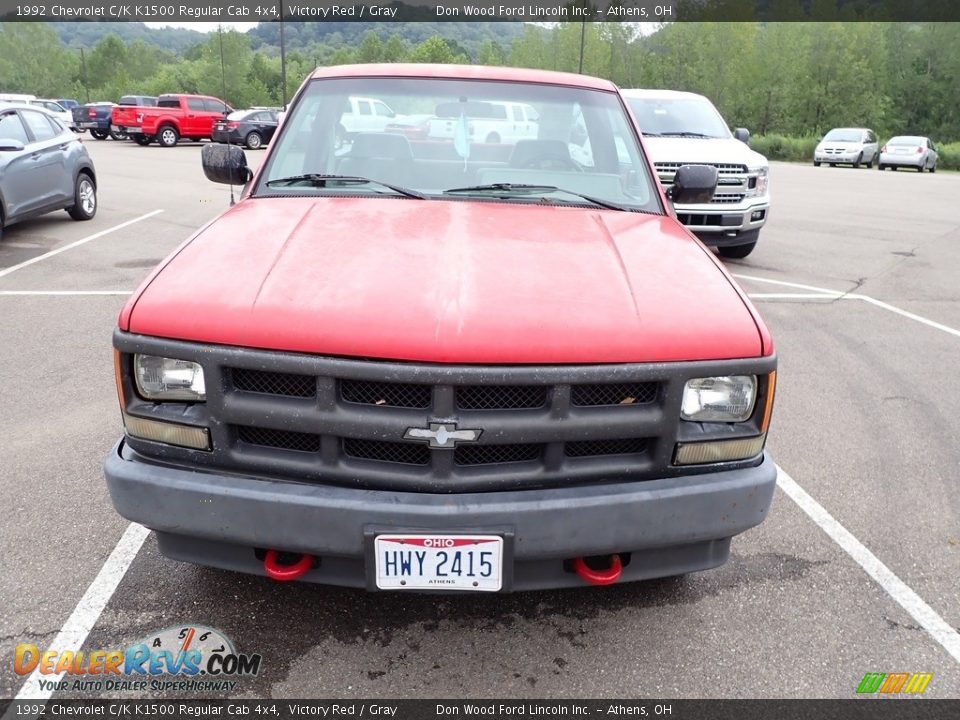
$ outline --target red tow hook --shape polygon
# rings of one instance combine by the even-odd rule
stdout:
[[[605,570],[594,570],[587,565],[583,557],[578,557],[573,560],[573,567],[578,576],[587,583],[594,585],[608,585],[616,583],[619,579],[622,573],[622,565],[620,557],[617,553],[610,556],[610,567]]]
[[[297,580],[306,574],[313,566],[313,556],[303,553],[295,563],[288,565],[283,565],[279,563],[279,551],[271,549],[266,552],[264,563],[264,567],[267,575],[272,579],[280,582]]]

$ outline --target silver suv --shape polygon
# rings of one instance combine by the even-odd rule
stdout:
[[[76,220],[90,220],[97,211],[96,177],[93,163],[86,149],[74,133],[45,111],[33,105],[0,103],[0,238],[5,226],[37,215],[64,209]]]
[[[815,149],[813,165],[817,167],[824,163],[834,166],[840,164],[849,164],[856,168],[860,167],[861,163],[865,163],[869,169],[879,159],[879,146],[876,135],[872,130],[864,128],[836,128],[831,130],[824,136]]]

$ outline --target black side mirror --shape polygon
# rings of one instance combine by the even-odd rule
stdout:
[[[205,145],[202,149],[202,164],[204,173],[209,180],[217,183],[239,185],[244,185],[252,176],[252,172],[248,166],[244,151],[234,145],[215,143]]]
[[[736,128],[734,131],[734,138],[744,143],[748,143],[750,137],[750,133],[748,129],[744,128]]]
[[[716,190],[718,179],[718,172],[716,167],[708,165],[682,165],[677,171],[671,188],[668,194],[669,199],[676,204],[690,204],[707,203],[712,200]]]
[[[0,152],[18,152],[24,150],[25,146],[21,141],[8,138],[0,139]]]

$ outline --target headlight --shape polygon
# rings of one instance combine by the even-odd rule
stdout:
[[[750,418],[753,411],[757,393],[757,377],[752,376],[726,376],[694,379],[688,380],[685,386],[682,403],[681,416],[683,420],[697,422],[743,422]]]
[[[205,400],[205,385],[203,369],[199,364],[184,360],[137,354],[134,359],[135,378],[138,392],[143,397],[150,400],[167,401],[181,401],[196,402]]]
[[[767,167],[750,168],[748,172],[757,174],[755,187],[747,194],[753,196],[762,196],[767,193],[768,185],[768,176],[769,168]]]

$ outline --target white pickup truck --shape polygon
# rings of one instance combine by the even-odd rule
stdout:
[[[749,132],[741,128],[731,132],[721,115],[706,97],[694,93],[664,90],[630,89],[622,91],[637,121],[661,182],[668,189],[677,170],[683,164],[705,164],[718,168],[718,185],[712,200],[708,203],[675,205],[678,219],[704,242],[717,248],[721,256],[729,258],[744,258],[756,247],[760,230],[768,219],[770,206],[769,165],[767,159],[748,147]]]
[[[462,117],[466,120],[470,140],[475,142],[515,144],[518,140],[537,139],[539,116],[533,107],[525,103],[502,101],[470,101],[468,102],[449,102],[436,106],[435,117],[429,123],[428,137],[435,139],[448,139],[454,137],[457,125]]]

